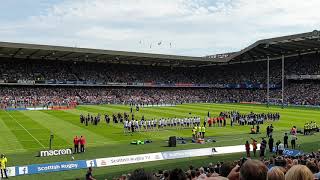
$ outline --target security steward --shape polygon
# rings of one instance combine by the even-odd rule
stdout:
[[[206,126],[202,126],[201,130],[202,128],[202,137],[204,140],[206,128],[204,127]]]
[[[4,174],[6,178],[8,178],[7,173],[6,167],[7,163],[7,159],[4,154],[1,154],[0,163],[1,177],[3,178],[5,177],[3,176]]]

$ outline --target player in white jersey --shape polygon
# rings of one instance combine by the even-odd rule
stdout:
[[[139,124],[138,120],[135,120],[135,128],[138,130],[136,131],[140,131]]]
[[[149,119],[147,123],[147,128],[150,129],[151,129],[151,121]]]
[[[145,120],[143,125],[144,127],[144,131],[147,131],[147,120]]]
[[[166,129],[167,125],[167,120],[165,119],[164,118],[163,123],[163,124]]]
[[[162,128],[162,119],[159,120],[158,129]]]
[[[129,123],[127,119],[124,123],[124,133],[127,133],[128,132],[128,128],[127,130],[128,126],[128,122]]]
[[[199,127],[200,125],[201,121],[200,117],[197,117],[197,122]]]
[[[185,123],[185,127],[190,127],[191,119],[189,118],[185,118],[184,125]]]
[[[129,121],[127,128],[127,129],[129,133],[133,122],[131,121],[133,120]]]
[[[157,122],[158,124],[157,119],[155,119],[153,123],[154,130],[155,129],[157,129]]]

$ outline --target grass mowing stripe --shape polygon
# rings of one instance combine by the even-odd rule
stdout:
[[[266,106],[257,105],[239,104],[210,104],[202,103],[204,104],[199,104],[199,106],[210,107],[218,107],[222,105],[227,108],[230,109],[232,108],[232,110],[237,109],[237,110],[242,108],[249,109],[256,109],[260,110],[267,111],[269,110],[270,112],[281,111],[284,113],[295,113],[298,111],[302,114],[310,114],[311,112],[315,114],[320,115],[320,111],[317,111],[320,109],[305,108],[287,107],[283,109],[280,107],[271,107],[267,108]],[[192,106],[192,104],[185,104],[183,105],[188,105]]]
[[[179,144],[174,148],[170,148],[166,147],[168,137],[173,135],[187,137],[191,137],[191,129],[185,129],[181,130],[175,129],[171,129],[160,131],[147,132],[137,133],[132,136],[124,136],[122,132],[122,124],[112,124],[108,125],[104,122],[96,126],[90,125],[86,127],[80,124],[79,117],[80,113],[107,113],[130,112],[129,106],[119,105],[87,106],[81,106],[75,110],[57,111],[46,112],[55,117],[51,119],[46,116],[39,115],[39,121],[53,121],[58,124],[71,123],[79,127],[93,132],[106,138],[110,138],[119,143],[115,144],[108,142],[101,144],[93,144],[88,147],[86,153],[80,154],[75,154],[76,160],[83,159],[93,159],[101,157],[107,157],[156,152],[162,151],[223,146],[239,144],[243,144],[246,140],[250,140],[251,137],[261,141],[261,137],[265,137],[265,127],[271,123],[274,123],[275,131],[273,135],[275,140],[283,140],[283,132],[290,130],[291,125],[297,125],[299,129],[305,121],[312,119],[320,119],[319,113],[312,113],[314,110],[307,114],[308,111],[297,109],[281,109],[277,107],[268,108],[261,106],[250,106],[238,104],[231,104],[231,106],[224,104],[184,104],[173,107],[168,107],[140,108],[139,112],[134,111],[136,119],[144,115],[148,118],[155,117],[174,117],[175,113],[177,117],[184,116],[190,111],[193,115],[198,113],[202,119],[207,114],[208,106],[212,114],[217,114],[222,111],[238,109],[241,113],[254,112],[272,112],[279,111],[282,117],[280,121],[273,122],[269,121],[260,126],[262,134],[254,135],[249,134],[251,126],[238,126],[230,127],[229,123],[226,127],[219,127],[207,128],[206,134],[213,137],[217,142],[204,144],[202,145],[189,143],[185,144]],[[94,174],[97,175],[98,179],[111,178],[124,172],[128,172],[136,168],[142,166],[146,167],[153,166],[157,166],[158,162],[150,163],[118,166],[105,168],[96,168]],[[22,165],[29,160],[32,163],[44,163],[71,160],[69,156],[54,157],[46,158],[31,158],[32,152],[12,154],[10,162],[14,165]],[[24,179],[72,179],[84,175],[86,170],[75,171],[18,177]],[[316,150],[320,148],[320,133],[312,136],[305,136],[299,135],[298,140],[301,149],[308,152]],[[203,160],[207,161],[208,157],[204,157],[201,159],[196,159],[188,158],[181,160],[170,161],[172,168],[187,165],[193,161],[197,162],[201,164]],[[152,137],[153,143],[141,146],[130,145],[130,141],[133,139],[145,138],[143,137]],[[232,160],[237,159],[245,154],[238,154],[237,157],[230,155],[226,155],[220,158],[225,159],[229,158]],[[161,162],[163,168],[168,168],[168,161]],[[29,124],[22,124],[29,130],[34,127]],[[22,122],[24,117],[19,117],[11,114]],[[217,160],[218,156],[213,159]]]
[[[43,126],[47,127],[50,130],[57,136],[61,138],[65,143],[64,144],[70,145],[72,144],[72,140],[77,134],[78,136],[83,135],[87,138],[87,142],[97,142],[97,143],[106,141],[105,140],[105,138],[95,133],[91,132],[86,129],[77,126],[71,123],[60,118],[55,117],[52,113],[58,113],[61,111],[37,111],[33,112],[24,112],[25,114],[36,121],[40,123],[41,122]],[[47,119],[44,122],[43,119]]]
[[[0,133],[2,134],[0,137],[0,150],[2,153],[6,153],[10,150],[19,149],[21,149],[21,151],[26,151],[20,143],[16,136],[15,135],[11,130],[12,129],[8,127],[0,115],[0,123],[1,131]],[[3,112],[2,110],[1,113]]]
[[[20,126],[33,138],[36,142],[44,148],[46,147],[36,138],[21,124],[13,117],[10,113],[6,112],[11,118],[12,119]]]
[[[168,134],[166,133],[171,130],[167,129],[166,128],[166,132],[153,131],[141,132],[137,132],[131,137],[132,136],[127,137],[122,135],[124,135],[123,130],[123,126],[121,123],[115,124],[111,122],[110,124],[106,125],[105,126],[105,122],[101,122],[97,127],[102,127],[103,129],[102,131],[103,135],[111,135],[119,138],[119,134],[120,136],[120,138],[129,139],[127,140],[123,140],[128,142],[133,140],[136,139],[154,139],[159,138],[158,134],[154,134],[156,133],[163,134]],[[90,106],[90,108],[86,107],[85,109],[88,110],[85,112],[94,113],[101,113],[101,111],[100,110]],[[90,126],[92,125],[88,126],[88,129],[93,130],[95,130],[98,134],[98,130],[91,127]],[[111,132],[116,132],[113,130],[117,130],[117,133],[113,133]],[[110,127],[114,127],[112,128],[110,130]],[[115,142],[117,141],[113,141],[111,142]],[[110,132],[113,134],[108,133]]]
[[[290,117],[292,119],[301,119],[301,117],[297,116],[296,117],[296,113],[302,114],[301,112],[296,109],[295,112],[288,112],[283,110],[279,108],[271,111],[269,109],[263,108],[265,109],[259,109],[262,107],[256,108],[252,108],[248,109],[244,106],[245,107],[238,107],[237,110],[241,109],[240,110],[240,113],[248,113],[252,111],[256,112],[265,112],[263,113],[272,112],[279,112],[282,118],[281,119],[285,116],[286,117]],[[307,121],[314,120],[312,119],[316,116],[320,116],[318,114],[314,114],[306,113],[307,114],[303,116],[306,120]],[[231,109],[227,109],[225,106],[225,109],[219,109],[222,111],[233,110]],[[221,107],[216,107],[213,109],[218,110],[216,109]],[[204,106],[201,103],[200,107]],[[309,120],[307,120],[307,117],[309,117]],[[200,108],[198,107],[192,107],[195,108]],[[303,123],[305,122],[301,122],[299,123]],[[276,111],[277,110],[279,111]]]
[[[153,109],[145,108],[141,108],[141,110],[135,114],[139,114],[134,117],[138,117],[143,115],[150,117],[150,116],[157,117],[165,117],[163,118],[169,117],[173,117],[167,111],[165,111],[162,106],[161,108],[158,107]],[[179,130],[178,130],[175,128],[166,128],[167,133],[168,132],[170,131],[171,134],[177,136],[190,136],[191,130],[190,128]],[[216,136],[216,132],[218,132],[221,136],[223,132],[223,135],[239,132],[241,132],[244,130],[236,130],[234,129],[231,133],[225,132],[225,128],[208,128],[206,133],[210,135],[210,131],[214,132]],[[180,113],[175,115],[177,116],[175,117],[187,117],[183,115],[181,115],[185,113]],[[92,107],[91,105],[90,108],[86,107],[86,109],[91,109],[96,107],[97,106]],[[174,108],[169,110],[176,112],[175,109],[175,107],[172,107]],[[152,134],[148,137],[150,138],[154,138],[154,135],[153,137]]]

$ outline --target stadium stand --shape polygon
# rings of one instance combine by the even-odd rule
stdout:
[[[39,106],[64,105],[71,102],[81,104],[123,103],[127,104],[131,103],[138,104],[144,103],[149,104],[174,103],[197,102],[249,102],[266,103],[266,89],[261,87],[265,87],[266,71],[264,67],[265,62],[257,62],[241,64],[225,65],[210,67],[188,68],[190,67],[166,67],[134,65],[112,64],[106,64],[85,62],[79,63],[56,61],[52,62],[46,61],[28,61],[14,60],[12,61],[4,61],[1,65],[1,70],[0,79],[4,82],[9,82],[4,85],[0,86],[0,99],[2,106]],[[294,58],[286,61],[286,73],[288,77],[286,81],[285,94],[285,103],[299,105],[320,105],[319,84],[318,80],[308,79],[290,79],[289,76],[295,75],[299,77],[302,75],[319,75],[319,55],[308,56],[310,57]],[[281,67],[279,62],[272,61],[271,65],[271,82],[274,86],[271,91],[270,97],[274,99],[274,103],[280,103],[281,96],[280,85]],[[32,82],[46,82],[47,86],[31,86],[27,83]],[[88,85],[74,87],[73,82],[86,82]],[[8,86],[11,82],[21,82],[20,86]],[[150,84],[154,88],[142,86],[142,84]],[[55,87],[49,86],[51,82],[57,83]],[[136,87],[125,88],[130,84]],[[173,87],[180,83],[182,87]],[[187,86],[198,85],[195,87],[189,87]],[[103,85],[107,87],[100,87]],[[255,85],[258,87],[251,87]]]
[[[104,103],[139,104],[183,103],[188,102],[224,102],[267,103],[282,104],[282,65],[281,58],[285,58],[284,65],[284,96],[283,103],[287,105],[311,105],[316,106],[320,105],[319,84],[320,75],[319,35],[318,31],[312,32],[261,40],[238,52],[202,57],[192,57],[102,50],[66,47],[12,43],[0,42],[0,97],[1,107],[54,106],[73,104],[100,104]],[[267,80],[267,59],[270,59],[269,72],[270,99],[266,96]]]

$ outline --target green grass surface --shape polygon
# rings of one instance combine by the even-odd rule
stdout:
[[[129,107],[120,105],[80,106],[73,110],[57,111],[0,111],[0,125],[1,129],[0,144],[0,153],[6,153],[9,160],[9,166],[25,165],[29,164],[54,162],[71,160],[71,156],[47,157],[35,157],[40,149],[48,149],[50,133],[54,133],[54,148],[63,148],[72,147],[72,140],[75,135],[83,135],[87,138],[88,147],[86,153],[74,155],[76,160],[89,159],[151,152],[185,149],[243,144],[252,137],[257,139],[265,135],[266,126],[272,123],[275,127],[275,140],[282,139],[283,131],[289,131],[293,125],[302,128],[305,122],[310,121],[315,121],[320,125],[320,113],[319,109],[299,108],[293,107],[282,109],[278,107],[267,107],[259,105],[219,104],[185,104],[174,107],[163,107],[141,108],[139,112],[135,112],[135,117],[139,120],[143,114],[145,118],[164,117],[188,117],[190,112],[192,116],[200,116],[202,120],[210,110],[212,116],[216,116],[222,111],[237,110],[243,113],[256,112],[254,113],[280,112],[281,118],[279,122],[269,122],[260,127],[263,134],[255,135],[249,135],[250,126],[233,126],[207,128],[206,133],[207,136],[213,136],[217,142],[202,145],[192,144],[179,145],[173,148],[166,147],[168,137],[174,135],[174,136],[191,137],[191,129],[178,130],[171,128],[154,132],[137,132],[132,136],[123,134],[123,124],[107,124],[103,121],[97,126],[90,125],[87,127],[79,123],[79,114],[95,113],[110,114],[120,112],[130,112]],[[237,159],[244,154],[232,154],[212,157],[205,157],[189,158],[120,166],[101,168],[96,168],[94,174],[99,179],[114,177],[133,170],[138,167],[143,167],[149,170],[164,169],[178,167],[186,168],[189,164],[200,165],[206,165],[210,162],[223,161]],[[37,175],[22,176],[11,179],[73,179],[84,176],[86,170],[76,170],[70,171]],[[298,143],[303,151],[313,151],[320,148],[319,144],[320,140],[319,135],[311,136],[298,136]],[[134,139],[152,139],[154,143],[137,146],[128,144]]]

